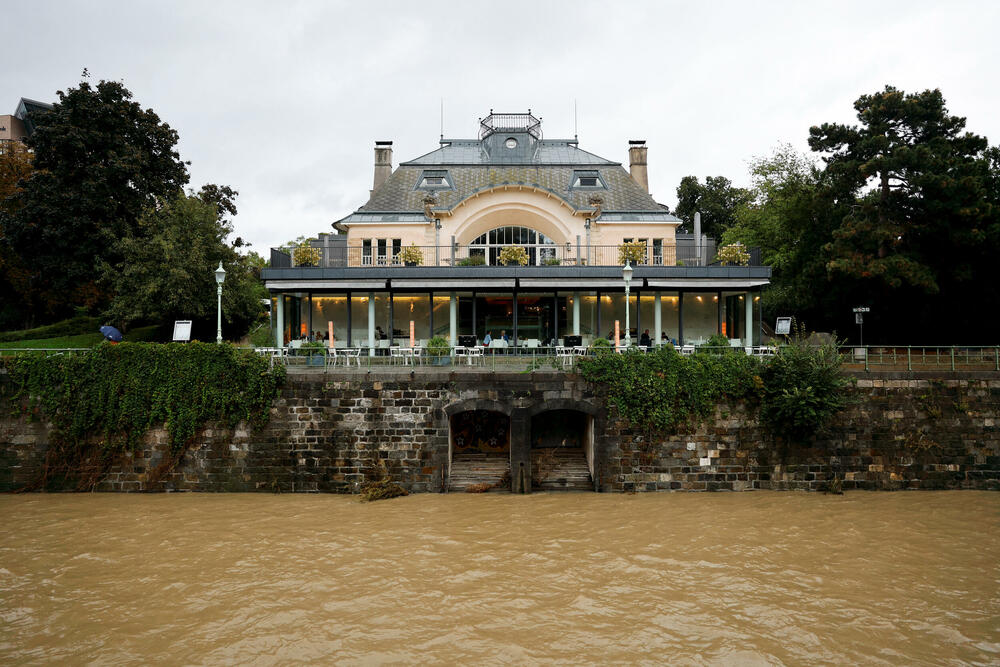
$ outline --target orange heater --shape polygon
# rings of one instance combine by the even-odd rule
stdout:
[[[334,346],[334,326],[331,320],[328,324],[328,347],[333,348]]]
[[[301,323],[300,333],[302,337],[308,336],[307,335],[307,327],[305,323]]]
[[[727,334],[727,324],[724,320],[721,324],[721,334],[724,336],[728,335]]]

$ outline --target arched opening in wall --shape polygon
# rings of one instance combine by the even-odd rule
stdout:
[[[510,489],[510,417],[502,413],[488,410],[466,410],[452,415],[450,419],[450,459],[448,491],[465,491],[475,484],[481,488],[485,485],[501,490]]]
[[[569,409],[557,409],[542,412],[532,417],[531,430],[532,486],[540,490],[593,490],[593,470],[594,458],[593,417],[581,411]]]

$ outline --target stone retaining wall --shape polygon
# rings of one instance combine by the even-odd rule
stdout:
[[[411,491],[441,491],[449,465],[449,416],[467,409],[491,409],[510,416],[512,470],[525,466],[524,490],[531,489],[530,418],[549,409],[578,409],[593,419],[593,465],[598,487],[605,491],[786,489],[823,490],[834,476],[848,489],[955,488],[1000,488],[1000,380],[996,377],[946,379],[860,375],[851,403],[826,434],[807,443],[784,443],[765,434],[746,405],[720,405],[709,422],[653,439],[618,420],[601,395],[577,376],[554,372],[524,374],[450,373],[444,371],[376,378],[364,374],[292,375],[272,409],[270,423],[262,432],[214,427],[203,430],[179,460],[171,456],[165,430],[150,432],[137,452],[116,462],[98,489],[112,491],[197,490],[214,491],[353,492],[365,480],[386,472]],[[0,490],[11,491],[39,480],[49,442],[48,425],[8,418],[0,421]],[[50,479],[50,489],[65,488],[65,480]]]

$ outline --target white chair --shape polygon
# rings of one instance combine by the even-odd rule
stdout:
[[[405,363],[404,355],[404,351],[398,346],[392,346],[389,348],[390,352],[390,363],[392,364],[396,363],[397,359],[400,363]]]
[[[572,347],[556,346],[556,356],[562,360],[564,368],[572,365],[574,356],[574,352]]]
[[[695,350],[695,346],[689,344],[687,345],[683,345],[680,349],[680,354],[685,356],[689,356],[694,354]]]
[[[327,351],[326,361],[325,368],[328,369],[332,366],[336,366],[338,357],[337,353],[336,348],[328,347],[326,351]]]
[[[474,361],[481,364],[485,364],[484,347],[478,345],[467,349],[468,364],[471,366]]]

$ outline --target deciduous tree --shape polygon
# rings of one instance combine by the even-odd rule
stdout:
[[[36,272],[34,278],[40,291],[47,295],[45,306],[54,315],[72,305],[95,305],[104,299],[97,282],[98,267],[118,265],[117,241],[137,235],[141,212],[175,195],[188,181],[187,169],[176,151],[177,133],[150,109],[143,109],[123,83],[103,80],[93,86],[86,78],[77,87],[59,93],[53,109],[35,118],[36,130],[27,142],[34,153],[35,172],[24,184],[15,211],[3,214],[4,237],[11,250]]]

